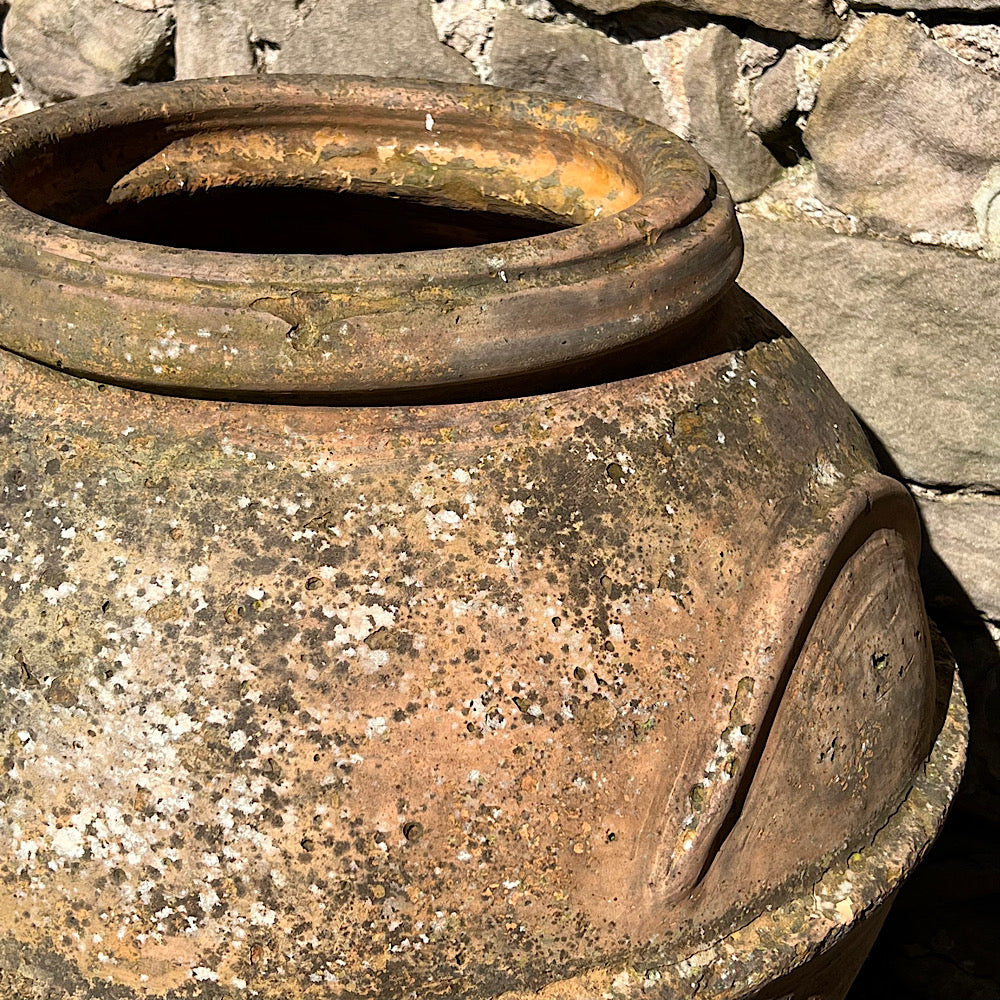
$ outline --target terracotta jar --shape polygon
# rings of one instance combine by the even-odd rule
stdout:
[[[553,998],[843,996],[894,889],[936,833],[962,768],[965,707],[946,670],[937,674],[915,569],[919,525],[904,489],[881,475],[850,411],[800,345],[734,284],[742,250],[726,188],[689,146],[658,127],[594,106],[508,92],[318,78],[254,78],[155,85],[65,104],[0,126],[0,638],[4,761],[0,792],[0,996],[24,998]]]

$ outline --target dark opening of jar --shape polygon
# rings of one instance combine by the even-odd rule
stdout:
[[[186,249],[237,253],[356,254],[397,253],[480,245],[530,237],[563,229],[565,225],[520,215],[513,211],[467,210],[407,200],[387,194],[360,194],[303,188],[233,186],[189,191],[174,191],[136,201],[109,205],[106,213],[91,220],[88,229],[113,237]]]
[[[0,183],[11,200],[43,217],[106,236],[174,248],[255,254],[381,254],[468,247],[532,237],[569,228],[633,205],[640,195],[627,164],[613,151],[562,134],[546,135],[542,146],[537,130],[518,126],[499,137],[474,123],[441,128],[432,116],[400,118],[388,112],[372,119],[335,112],[319,117],[316,113],[242,116],[202,114],[197,120],[127,122],[50,138],[43,149],[25,149],[0,170]]]

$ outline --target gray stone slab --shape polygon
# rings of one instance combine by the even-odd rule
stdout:
[[[65,99],[104,91],[124,82],[135,82],[152,77],[167,56],[173,32],[173,17],[168,7],[152,0],[135,7],[109,0],[17,0],[6,18],[3,28],[3,48],[14,63],[20,80],[32,95],[40,99]]]
[[[871,17],[849,48],[832,60],[821,79],[816,106],[809,118],[803,139],[817,167],[818,193],[823,202],[864,219],[872,228],[889,233],[929,232],[935,234],[977,230],[973,201],[995,192],[982,190],[992,165],[1000,159],[1000,81],[955,57],[909,19],[882,14]]]
[[[175,0],[177,78],[252,72],[352,74],[445,81],[473,82],[477,79],[474,69],[464,57],[438,40],[427,0],[313,0],[309,4],[289,0]]]
[[[496,19],[491,57],[495,85],[588,100],[666,125],[666,112],[658,90],[647,71],[640,52],[632,47],[615,43],[597,31],[574,25],[549,24],[530,19],[513,10],[503,10]]]
[[[176,20],[175,51],[177,79],[187,79],[221,75],[240,75],[255,72],[255,49],[250,40],[250,25],[243,0],[176,0],[175,12]]]
[[[745,19],[764,27],[796,34],[801,37],[827,40],[835,38],[840,31],[841,23],[836,14],[832,0],[665,0],[662,6],[680,10]],[[650,5],[649,0],[575,0],[576,6],[601,14],[615,13]]]
[[[809,223],[772,222],[742,216],[747,252],[740,283],[786,324],[814,355],[840,391],[881,440],[906,477],[916,483],[1000,486],[1000,264],[951,251],[880,240],[841,236]]]
[[[975,607],[986,617],[1000,623],[1000,497],[959,495],[931,498],[917,497],[930,545],[959,582]]]
[[[688,104],[690,139],[696,148],[723,178],[737,202],[747,201],[759,195],[780,173],[781,167],[758,136],[749,130],[743,114],[737,107],[734,98],[739,72],[737,57],[742,42],[737,35],[722,25],[711,25],[695,34],[683,71],[684,87]]]
[[[775,135],[785,126],[797,109],[798,89],[796,74],[796,49],[786,51],[774,65],[766,69],[752,86],[750,105],[752,131],[763,136]]]

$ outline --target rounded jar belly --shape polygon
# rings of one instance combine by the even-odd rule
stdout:
[[[710,934],[722,938],[868,843],[905,800],[938,730],[930,639],[915,574],[918,522],[903,489],[880,475],[852,414],[802,348],[734,284],[740,244],[729,198],[698,157],[663,130],[602,109],[474,88],[443,92],[363,81],[255,81],[178,84],[52,109],[0,141],[5,300],[0,367],[3,719],[7,750],[0,821],[0,935],[20,987],[99,997],[498,995],[635,964],[674,968]],[[313,205],[308,253],[287,252],[288,225],[250,245],[231,213],[260,195],[266,205]],[[122,151],[66,189],[67,164],[112,133]],[[326,245],[339,194],[345,216],[372,231],[342,230]],[[775,956],[773,976],[802,958]],[[670,996],[667,973],[647,988]]]

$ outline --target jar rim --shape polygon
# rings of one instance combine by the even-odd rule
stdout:
[[[607,355],[677,327],[715,301],[734,282],[743,254],[733,206],[724,186],[689,145],[661,127],[597,105],[477,85],[460,86],[355,77],[263,76],[150,84],[59,104],[0,125],[0,287],[8,304],[0,347],[77,375],[172,394],[230,398],[375,398],[545,372]],[[171,247],[119,238],[69,223],[46,206],[77,163],[103,160],[123,137],[140,135],[153,155],[131,166],[130,180],[154,160],[161,182],[179,145],[187,144],[186,162],[203,170],[212,137],[228,136],[212,170],[245,170],[248,128],[259,138],[293,137],[272,159],[289,159],[291,176],[316,154],[316,134],[330,135],[331,124],[370,142],[392,178],[395,165],[436,158],[446,171],[459,161],[464,174],[433,175],[431,197],[486,203],[534,212],[531,198],[551,200],[542,186],[557,187],[570,227],[507,241],[397,253],[252,253]],[[553,148],[558,154],[552,176],[530,176],[542,151],[547,165]],[[615,204],[604,188],[634,184]],[[76,200],[93,195],[80,181]],[[389,134],[401,137],[396,144],[377,144]]]

